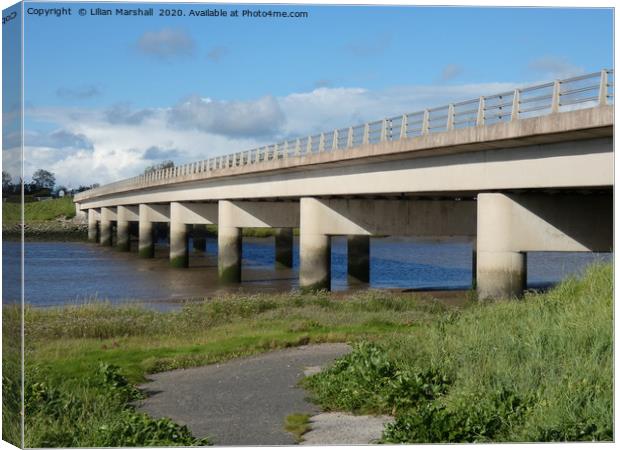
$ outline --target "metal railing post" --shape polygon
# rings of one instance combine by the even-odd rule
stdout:
[[[353,127],[349,127],[347,139],[347,148],[351,148],[353,145]]]
[[[551,113],[555,113],[559,112],[560,102],[560,92],[561,86],[560,81],[556,80],[553,85],[553,89],[551,101]]]
[[[608,73],[606,69],[602,69],[600,76],[600,83],[598,99],[599,106],[607,105],[607,93],[608,77]]]
[[[288,159],[288,141],[285,141],[283,146],[284,158],[284,159]]]
[[[422,124],[421,134],[424,135],[429,133],[430,114],[428,109],[425,109],[424,112]]]
[[[400,138],[401,139],[406,138],[407,136],[408,122],[408,117],[405,113],[402,117],[401,121]]]
[[[446,130],[448,131],[453,129],[454,127],[454,105],[449,103],[447,117]]]
[[[312,143],[312,136],[308,136],[307,138],[306,149],[306,154],[310,154],[311,153]]]
[[[387,138],[387,120],[383,118],[382,125],[380,139],[381,142],[384,142]]]
[[[476,126],[481,126],[485,124],[485,113],[484,115],[485,107],[485,102],[484,97],[480,97],[479,100],[478,110],[477,115]]]
[[[320,136],[319,141],[319,145],[318,149],[319,153],[320,153],[324,152],[325,148],[325,137],[324,133],[321,133]]]
[[[515,89],[513,95],[513,101],[511,115],[511,121],[519,120],[520,93],[519,89]]]
[[[337,150],[338,148],[338,130],[336,129],[333,134],[332,150]]]
[[[369,123],[365,123],[364,128],[363,140],[363,144],[369,144],[369,132],[370,127]]]

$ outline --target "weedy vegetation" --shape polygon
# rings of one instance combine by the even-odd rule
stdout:
[[[612,405],[612,310],[613,268],[609,265],[597,265],[588,270],[583,279],[570,278],[544,294],[527,294],[524,299],[483,303],[464,301],[458,306],[420,295],[371,291],[341,296],[324,292],[225,296],[186,303],[173,312],[159,312],[132,305],[116,306],[102,302],[54,308],[24,308],[26,343],[26,447],[206,445],[209,440],[192,437],[189,430],[166,419],[153,419],[136,411],[133,406],[142,394],[134,387],[156,372],[207,364],[279,348],[320,342],[350,342],[355,346],[353,352],[337,361],[332,367],[303,381],[315,400],[327,410],[393,414],[396,420],[385,428],[383,442],[609,441],[613,439]],[[19,386],[19,358],[5,339],[4,366],[16,371],[7,371],[3,383],[3,409],[4,435],[15,440],[20,434],[9,422],[18,418]],[[19,307],[4,306],[3,321],[7,338],[18,332]],[[306,422],[300,417],[291,418],[284,424],[301,437]]]
[[[207,441],[194,439],[188,430],[169,421],[154,420],[135,411],[133,405],[140,395],[133,387],[146,379],[150,373],[207,364],[274,349],[311,343],[356,341],[360,339],[372,341],[386,335],[406,333],[448,310],[440,302],[406,294],[400,295],[378,292],[367,292],[342,298],[324,292],[316,294],[247,295],[227,296],[187,303],[177,311],[161,312],[130,305],[122,306],[100,303],[49,308],[26,307],[24,314],[26,338],[26,404],[26,447],[51,447],[204,445]]]
[[[383,438],[384,442],[453,442],[608,441],[613,440],[613,326],[612,322],[613,272],[611,265],[599,265],[590,268],[582,279],[570,278],[545,294],[529,294],[521,301],[501,301],[489,304],[477,304],[458,313],[445,314],[417,328],[414,333],[388,337],[378,342],[363,342],[329,369],[305,380],[305,384],[313,393],[315,399],[325,408],[363,413],[389,413],[395,415],[395,421],[387,426]]]

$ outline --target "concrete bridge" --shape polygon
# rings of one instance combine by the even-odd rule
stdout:
[[[218,225],[218,264],[221,281],[241,281],[241,230],[245,227],[276,227],[276,262],[290,267],[292,263],[293,227],[300,230],[300,287],[309,289],[330,288],[330,236],[348,235],[348,274],[369,281],[369,237],[375,235],[423,236],[463,236],[472,240],[476,285],[480,298],[520,295],[526,279],[526,253],[534,251],[613,251],[613,70],[524,88],[249,150],[154,172],[95,188],[75,196],[77,213],[88,216],[90,241],[111,246],[114,223],[118,250],[129,251],[129,222],[139,222],[139,255],[153,258],[153,223],[170,223],[170,264],[180,267],[188,266],[188,238],[193,233],[197,246],[204,246],[204,226],[212,223]]]

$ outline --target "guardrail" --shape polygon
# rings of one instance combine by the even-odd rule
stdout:
[[[280,159],[297,158],[311,154],[327,152],[346,151],[365,145],[418,137],[426,134],[511,121],[600,105],[612,104],[614,100],[614,71],[605,69],[599,72],[541,84],[416,112],[291,140],[236,153],[219,156],[166,169],[159,170],[102,186],[76,195],[75,200],[126,189],[133,189],[174,182],[189,175],[200,174],[206,177],[216,170],[257,164]]]

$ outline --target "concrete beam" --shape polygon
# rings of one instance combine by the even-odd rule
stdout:
[[[139,220],[141,221],[146,220],[150,222],[162,222],[166,223],[170,222],[170,204],[168,203],[166,204],[140,204],[139,208]]]
[[[125,205],[123,206],[117,206],[117,221],[125,221],[127,222],[132,221],[139,221],[139,205]]]
[[[118,193],[112,197],[84,200],[89,208],[128,203],[178,201],[207,201],[225,198],[231,200],[282,197],[306,197],[408,193],[439,193],[492,191],[523,189],[598,187],[613,185],[613,138],[599,138],[557,143],[513,147],[508,143],[506,148],[451,154],[428,154],[424,158],[399,155],[403,159],[385,161],[378,159],[357,160],[355,165],[348,166],[341,162],[294,170],[242,175],[236,177],[207,179],[179,186],[175,185]]]
[[[346,199],[314,199],[313,209],[318,219],[307,224],[311,228],[306,231],[312,234],[339,235],[394,235],[403,236],[446,237],[458,236],[472,237],[476,236],[476,201],[434,200],[416,200]]]
[[[175,216],[177,221],[187,224],[199,224],[206,225],[218,223],[218,203],[198,203],[174,202],[175,206]]]
[[[275,202],[229,201],[219,202],[220,207],[226,208],[224,215],[227,217],[228,223],[240,228],[294,228],[299,227],[299,203],[295,201]]]

